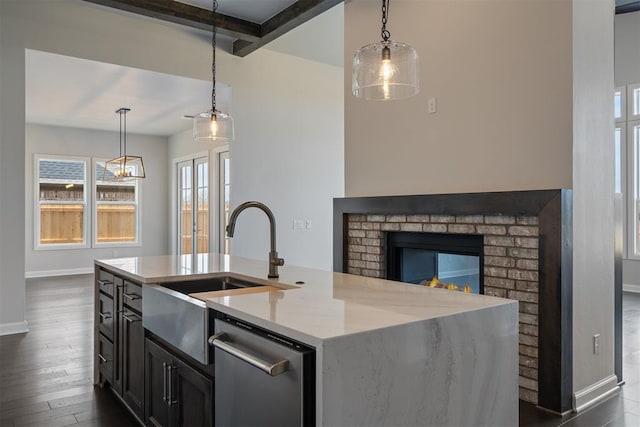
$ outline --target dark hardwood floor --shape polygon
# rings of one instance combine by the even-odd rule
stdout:
[[[109,390],[92,386],[93,316],[92,275],[76,276],[27,280],[26,292],[29,333],[0,337],[0,426],[91,426],[118,427],[137,426],[136,421]],[[611,426],[640,427],[640,294],[625,293],[623,298],[624,312],[624,377],[626,382],[621,393],[578,415],[568,415],[563,418],[552,415],[525,403],[520,404],[520,426],[539,426],[543,427],[562,426],[588,427]]]
[[[520,426],[553,427],[559,426],[568,427],[599,427],[603,426],[614,427],[640,427],[640,294],[632,293],[624,293],[623,298],[623,378],[625,382],[620,393],[594,407],[582,412],[578,415],[570,414],[564,417],[559,417],[537,409],[532,405],[521,402],[520,409]]]
[[[92,354],[93,350],[93,300],[92,275],[40,279],[28,279],[26,287],[26,316],[30,333],[0,337],[0,426],[44,426],[51,427],[72,425],[77,426],[115,426],[122,427],[138,425],[133,418],[124,408],[110,390],[93,386]]]

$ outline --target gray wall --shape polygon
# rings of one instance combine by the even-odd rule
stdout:
[[[615,16],[615,82],[616,86],[631,84],[640,83],[640,11]]]
[[[93,260],[101,258],[166,254],[168,250],[169,232],[167,225],[168,221],[168,195],[166,191],[168,181],[167,158],[168,138],[127,133],[127,150],[129,154],[143,156],[146,178],[139,181],[141,218],[141,247],[89,248],[66,250],[34,250],[34,204],[38,195],[34,195],[34,154],[65,155],[110,159],[118,155],[118,133],[83,129],[30,124],[26,127],[25,138],[25,218],[26,222],[25,239],[26,250],[25,271],[27,276],[39,276],[51,274],[72,273],[80,271],[93,272]]]
[[[455,193],[486,191],[564,188],[574,189],[574,271],[573,390],[576,394],[604,380],[603,388],[597,387],[596,394],[608,391],[613,370],[613,237],[613,112],[611,99],[613,91],[613,6],[607,2],[574,1],[556,2],[530,0],[467,2],[424,2],[397,0],[389,26],[394,39],[412,44],[420,52],[421,93],[415,98],[389,103],[368,103],[345,95],[345,191],[347,196]],[[358,47],[376,40],[380,10],[376,2],[353,0],[345,4],[345,64]],[[438,97],[438,112],[430,115],[425,111],[429,97]],[[593,355],[592,342],[595,333],[601,333],[600,354]],[[351,84],[350,71],[345,66],[345,93],[349,95]],[[596,315],[592,301],[598,301]]]
[[[427,1],[395,0],[388,27],[394,40],[411,44],[419,53],[421,90],[417,97],[394,102],[367,102],[351,96],[351,57],[358,48],[379,39],[380,6],[378,1],[354,0],[345,4],[345,192],[347,196],[385,195],[568,188],[572,185],[572,135],[571,2],[526,0],[504,1]],[[437,113],[427,114],[427,104],[430,97],[437,98]]]
[[[573,330],[573,389],[578,407],[600,394],[608,391],[617,384],[614,368],[614,164],[612,139],[614,128],[612,95],[614,91],[613,10],[609,2],[594,2],[574,0],[572,21],[568,23],[573,29],[573,93],[572,97],[573,151]],[[593,354],[593,336],[600,333],[600,352]],[[592,394],[589,388],[595,385],[596,389]]]

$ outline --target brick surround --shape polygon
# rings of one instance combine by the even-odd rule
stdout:
[[[519,300],[519,367],[520,381],[519,398],[538,405],[538,377],[539,273],[539,218],[535,216],[485,215],[371,214],[351,214],[346,215],[346,268],[348,273],[371,277],[385,278],[386,272],[385,255],[387,231],[395,231],[484,235],[484,294]]]

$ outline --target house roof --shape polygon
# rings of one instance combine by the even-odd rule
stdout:
[[[85,179],[84,163],[53,160],[39,160],[39,174],[40,182],[47,183],[83,183]],[[96,178],[101,179],[104,173],[104,168],[99,162],[96,166]],[[107,179],[113,178],[111,172],[107,171]]]

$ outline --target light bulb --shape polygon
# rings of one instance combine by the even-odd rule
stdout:
[[[216,116],[215,115],[212,115],[210,123],[210,131],[212,136],[217,136],[218,132],[218,125]]]
[[[393,79],[397,69],[391,61],[391,51],[388,46],[384,46],[382,50],[381,59],[381,63],[379,71],[379,77],[382,81],[383,99],[390,99],[391,97],[390,85],[389,84]]]
[[[388,83],[393,77],[396,71],[390,59],[383,59],[381,65],[379,74],[381,78],[382,78],[384,83]]]

